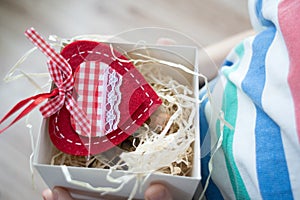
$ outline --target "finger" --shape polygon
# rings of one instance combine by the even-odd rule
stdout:
[[[73,199],[68,191],[64,189],[59,187],[55,187],[53,190],[53,200],[73,200]]]
[[[52,191],[49,189],[47,189],[42,192],[42,196],[44,200],[54,200]]]
[[[171,200],[173,199],[169,191],[164,185],[157,183],[149,186],[145,192],[144,196],[146,200]]]

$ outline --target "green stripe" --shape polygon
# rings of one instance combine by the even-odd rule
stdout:
[[[229,128],[225,126],[223,132],[223,139],[222,148],[224,152],[226,165],[232,186],[236,199],[250,199],[249,195],[247,191],[236,164],[233,153],[233,143],[234,131]],[[224,90],[224,94],[222,104],[222,109],[224,113],[224,117],[226,121],[233,126],[234,128],[236,124],[237,112],[238,108],[237,89],[235,85],[229,80],[229,74],[237,70],[240,64],[240,61],[244,54],[244,47],[242,43],[236,47],[235,52],[238,55],[239,59],[233,66],[225,68],[222,71],[228,81],[227,82]],[[217,133],[220,134],[220,130],[219,128],[220,122],[218,119],[217,126]]]

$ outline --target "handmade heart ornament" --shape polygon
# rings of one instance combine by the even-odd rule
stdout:
[[[51,92],[37,95],[24,100],[17,104],[0,122],[1,123],[14,113],[30,102],[32,103],[25,108],[9,126],[1,130],[0,133],[27,114],[44,100],[49,99],[40,109],[43,116],[49,119],[47,125],[50,138],[53,144],[61,151],[68,154],[84,156],[98,154],[111,148],[119,144],[136,131],[162,103],[159,97],[147,82],[143,76],[127,58],[119,52],[113,49],[112,45],[91,41],[76,41],[69,44],[63,48],[60,54],[56,53],[54,49],[33,29],[29,29],[25,33],[28,38],[49,58],[48,67],[53,83],[53,88]]]
[[[49,131],[50,137],[54,145],[61,151],[69,154],[78,155],[98,154],[121,143],[147,120],[152,113],[156,110],[161,103],[160,99],[155,92],[138,71],[131,62],[117,51],[113,50],[111,46],[101,43],[89,41],[77,41],[68,45],[61,51],[61,55],[66,59],[72,68],[74,79],[74,91],[73,96],[76,96],[78,105],[87,113],[90,123],[91,135],[84,133],[74,121],[65,107],[49,118]]]

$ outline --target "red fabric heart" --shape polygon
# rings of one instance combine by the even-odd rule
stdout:
[[[131,62],[127,62],[127,58],[120,53],[114,50],[112,55],[110,46],[102,43],[87,41],[77,41],[68,45],[62,50],[61,55],[65,58],[72,68],[73,74],[75,78],[75,88],[73,92],[73,97],[78,99],[78,104],[87,114],[91,122],[92,137],[89,137],[77,127],[65,106],[63,106],[61,110],[50,117],[48,126],[50,137],[53,143],[60,151],[74,155],[80,155],[84,156],[97,154],[109,149],[121,143],[146,121],[151,114],[157,109],[162,102],[159,97],[134,66]],[[108,112],[111,108],[112,104],[107,104],[109,93],[114,94],[117,99],[115,105],[114,112]],[[113,92],[114,88],[111,88],[108,78],[119,78],[119,91]],[[100,66],[105,66],[101,68],[108,71],[108,76],[99,71],[95,72],[95,69]],[[85,79],[81,78],[81,75],[86,76],[92,75],[93,81],[89,78]],[[86,88],[86,92],[80,89],[81,85]],[[79,82],[86,79],[87,83],[81,83]],[[108,114],[111,118],[108,124]],[[114,114],[112,119],[110,114]]]

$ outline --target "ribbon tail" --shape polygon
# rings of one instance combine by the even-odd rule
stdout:
[[[28,98],[23,100],[17,104],[0,120],[0,124],[1,124],[5,121],[12,115],[26,105],[31,101],[34,101],[22,111],[9,125],[2,129],[0,129],[0,134],[2,133],[10,127],[19,120],[26,115],[31,111],[37,106],[45,100],[54,96],[58,94],[58,89],[57,91],[56,89],[49,93],[47,93],[39,94]]]
[[[79,126],[84,133],[89,136],[91,135],[91,123],[86,114],[78,105],[71,95],[68,92],[67,94],[66,103],[66,107],[72,116],[74,120]]]

